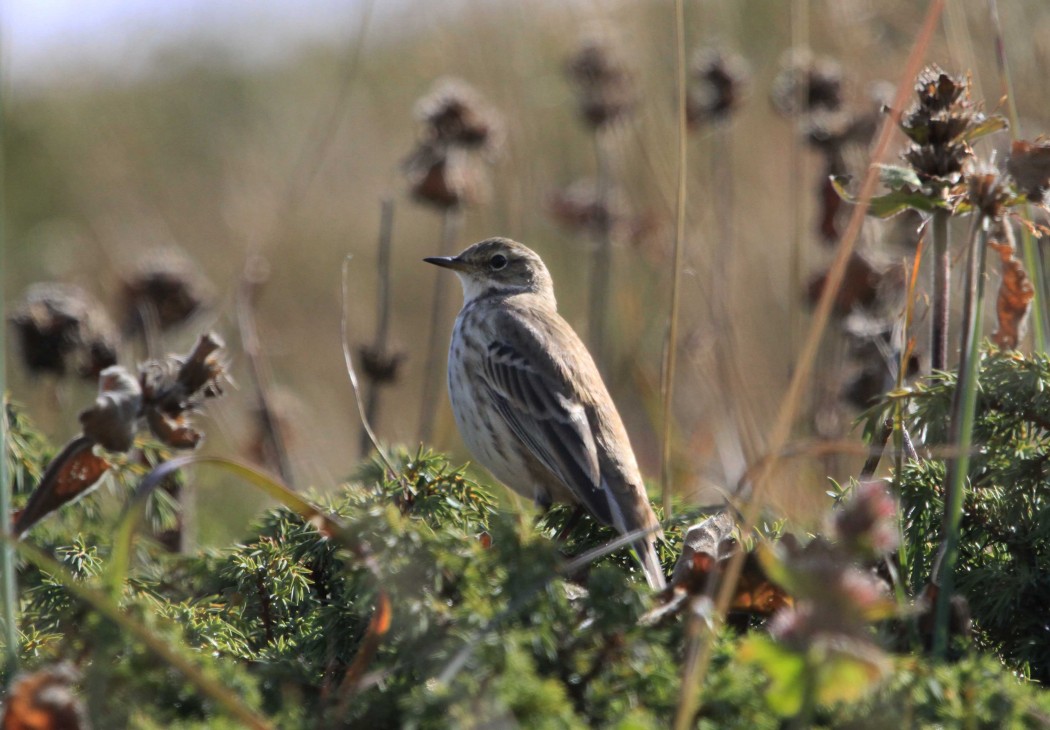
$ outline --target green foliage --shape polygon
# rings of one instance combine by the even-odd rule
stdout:
[[[1045,356],[1008,355],[992,350],[982,358],[972,458],[961,526],[960,555],[954,583],[968,601],[976,624],[978,644],[999,654],[1010,666],[1044,682],[1050,679],[1050,633],[1044,620],[1050,600],[1050,410],[1050,363]],[[904,574],[915,593],[929,580],[941,537],[945,472],[943,461],[926,459],[909,463],[893,478],[901,498],[905,539],[902,555]],[[928,446],[948,444],[947,422],[956,383],[955,374],[943,373],[915,386],[906,397],[906,426],[912,434],[922,434]],[[869,413],[871,425],[882,423],[894,405],[890,399]]]
[[[612,553],[566,581],[564,552],[575,555],[605,543],[613,534],[586,518],[566,544],[550,539],[563,525],[567,511],[554,510],[535,525],[497,507],[492,494],[438,454],[422,451],[394,455],[396,476],[367,464],[351,482],[322,500],[363,546],[352,553],[285,508],[266,511],[240,545],[181,556],[140,541],[131,574],[118,598],[122,610],[191,658],[202,670],[280,727],[333,726],[430,728],[512,723],[527,727],[663,728],[677,707],[684,640],[682,622],[673,616],[654,625],[638,621],[655,603],[627,550]],[[140,642],[71,594],[64,579],[27,564],[21,567],[23,663],[30,670],[62,660],[74,661],[83,674],[80,690],[96,727],[234,727],[217,706]],[[985,659],[934,668],[907,658],[898,660],[879,693],[862,698],[825,671],[811,716],[815,727],[837,727],[873,716],[857,708],[906,708],[914,717],[949,723],[971,710],[981,719],[996,711],[1022,722],[1046,710],[1043,697]],[[785,713],[776,672],[741,649],[741,639],[730,631],[718,639],[696,726],[703,728],[778,728]],[[83,500],[38,524],[26,539],[45,546],[82,584],[102,587],[112,546],[113,510],[103,507],[73,519]],[[669,568],[682,540],[681,527],[672,525],[661,548]],[[120,462],[114,479],[131,479],[135,464]],[[389,626],[381,630],[373,619],[389,604]],[[772,645],[754,635],[743,640],[749,647]]]

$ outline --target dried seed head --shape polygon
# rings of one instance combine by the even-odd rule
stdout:
[[[122,294],[125,330],[132,332],[142,332],[146,322],[154,324],[163,332],[184,323],[200,310],[208,306],[211,298],[211,287],[197,268],[188,258],[172,250],[163,250],[150,255],[138,268],[125,279]]]
[[[115,452],[127,452],[132,446],[142,408],[142,390],[139,381],[123,367],[113,366],[104,370],[99,376],[99,394],[93,406],[81,412],[79,417],[84,435],[107,450]]]
[[[806,49],[794,49],[789,51],[781,61],[781,70],[773,81],[771,97],[774,108],[784,116],[793,116],[820,111],[836,111],[842,107],[844,99],[844,85],[841,65],[833,59],[815,56]]]
[[[364,345],[359,348],[359,354],[362,365],[362,370],[366,378],[375,385],[393,384],[398,380],[401,367],[407,356],[406,352],[381,350],[369,345]]]
[[[463,148],[423,140],[403,163],[403,170],[408,182],[410,191],[414,199],[442,210],[464,206],[471,206],[483,203],[488,198],[488,181],[482,162]]]
[[[931,64],[923,69],[917,77],[915,89],[921,107],[931,112],[944,111],[961,101],[968,92],[968,83],[963,77],[952,77],[935,64]]]
[[[692,127],[725,119],[741,105],[749,76],[749,70],[746,62],[741,56],[714,48],[700,48],[695,54],[690,70],[690,82],[687,94],[686,107],[687,123]]]
[[[583,178],[552,194],[548,200],[548,211],[557,222],[569,230],[597,235],[606,230],[610,230],[627,217],[626,205],[623,194],[616,188],[603,191],[596,181],[588,178]]]
[[[116,334],[109,317],[98,303],[79,287],[55,283],[43,283],[30,286],[22,303],[8,318],[18,333],[24,365],[32,374],[48,373],[62,377],[72,366],[82,377],[95,378],[102,370],[116,363]]]
[[[1048,200],[1047,194],[1050,189],[1050,142],[1044,139],[1033,142],[1019,141],[1013,142],[1010,157],[1007,162],[1007,169],[1018,185],[1030,201],[1036,204],[1046,204]]]
[[[139,366],[139,380],[143,395],[143,411],[150,429],[159,440],[174,448],[194,448],[202,436],[189,425],[189,416],[203,400],[222,394],[227,369],[223,350],[224,344],[217,335],[210,333],[200,337],[192,353],[184,357],[170,356],[163,360],[150,360]]]
[[[585,122],[592,128],[599,128],[626,116],[637,105],[637,95],[632,74],[609,36],[603,33],[594,33],[583,38],[566,63],[566,72],[576,91],[580,112]]]
[[[498,114],[488,105],[474,88],[460,79],[449,77],[437,79],[426,95],[416,102],[415,115],[423,125],[423,139],[439,145],[452,145],[475,149],[488,153],[495,153],[502,143],[503,126]]]
[[[973,104],[969,96],[969,85],[965,79],[950,76],[936,66],[929,66],[920,73],[916,84],[917,102],[908,113],[901,118],[900,127],[914,144],[902,155],[923,179],[950,185],[957,182],[965,164],[973,153],[965,140],[969,132],[986,121],[986,117]]]
[[[982,214],[993,220],[998,220],[1002,215],[1005,209],[1005,204],[1010,200],[1011,194],[1010,188],[1000,171],[992,165],[982,162],[978,162],[970,164],[966,173],[966,179],[968,194],[968,199],[972,206]]]
[[[967,144],[960,143],[953,143],[945,145],[913,145],[902,155],[923,179],[937,179],[953,184],[959,180],[965,163],[971,158],[972,152]]]

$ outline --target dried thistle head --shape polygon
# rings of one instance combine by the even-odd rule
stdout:
[[[547,209],[556,222],[572,231],[596,234],[606,230],[610,230],[626,218],[627,212],[624,197],[618,189],[602,190],[594,179],[584,178],[575,181],[568,186],[553,193],[548,199]]]
[[[605,33],[595,32],[584,37],[566,63],[566,72],[576,91],[578,104],[582,118],[588,126],[597,129],[623,118],[633,110],[638,100],[633,75],[610,36]]]
[[[416,102],[415,114],[423,127],[422,139],[440,146],[451,145],[474,149],[491,155],[498,151],[503,139],[503,125],[499,116],[473,87],[458,78],[444,77],[435,81],[428,93]]]
[[[782,58],[780,71],[772,83],[771,100],[775,109],[784,116],[793,116],[821,111],[836,111],[842,107],[844,100],[844,79],[841,65],[833,59],[816,56],[806,49],[792,49]]]
[[[698,49],[690,67],[690,81],[687,93],[686,107],[687,123],[692,127],[725,119],[739,107],[743,100],[749,78],[749,67],[741,55],[710,47]]]
[[[98,303],[79,287],[56,283],[39,283],[29,287],[22,302],[9,318],[18,335],[23,361],[27,369],[34,374],[47,373],[62,377],[72,368],[83,377],[94,378],[103,370],[116,362],[116,332],[106,312]]]
[[[400,375],[401,368],[407,356],[406,352],[381,350],[371,345],[363,345],[358,350],[364,376],[372,383],[378,385],[383,385],[396,383]]]
[[[1020,140],[1012,142],[1010,157],[1007,162],[1007,170],[1030,201],[1036,204],[1045,204],[1049,201],[1047,195],[1050,190],[1050,141],[1043,139],[1032,142]]]
[[[951,76],[944,71],[936,64],[929,64],[917,76],[915,88],[920,107],[929,111],[934,112],[947,110],[961,101],[968,92],[968,84],[964,78]]]
[[[488,196],[488,179],[482,163],[465,149],[436,142],[432,140],[422,140],[402,165],[412,197],[419,202],[444,210],[453,208],[477,205],[485,202]]]
[[[972,154],[966,139],[968,133],[986,120],[985,116],[974,106],[969,94],[969,83],[964,77],[952,77],[934,64],[920,72],[916,85],[917,102],[900,120],[900,127],[913,143],[903,156],[923,179],[950,185],[957,181],[966,162]]]
[[[107,450],[115,452],[125,452],[131,449],[138,426],[138,420],[141,415],[143,402],[141,383],[123,367],[115,366],[106,369],[99,375],[99,394],[94,405],[79,414],[83,435]]]
[[[174,448],[194,448],[203,436],[189,425],[189,416],[203,400],[221,395],[228,375],[222,340],[212,332],[200,337],[192,352],[185,357],[171,356],[163,360],[151,360],[139,365],[139,378],[143,399],[143,411],[151,431],[163,443]]]
[[[994,166],[981,161],[969,164],[966,171],[967,198],[973,208],[992,220],[999,220],[1004,213],[1006,204],[1011,199],[1011,191],[1008,182],[998,169]]]
[[[138,333],[145,329],[145,323],[155,324],[161,331],[169,330],[187,321],[196,313],[207,306],[212,298],[210,285],[197,268],[188,258],[172,250],[162,250],[149,256],[124,280],[122,296],[125,330]]]

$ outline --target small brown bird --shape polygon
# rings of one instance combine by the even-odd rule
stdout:
[[[661,589],[666,582],[654,546],[659,524],[649,503],[629,439],[616,408],[586,347],[557,310],[551,276],[540,257],[524,245],[505,238],[490,238],[471,246],[455,257],[429,257],[423,260],[452,270],[460,277],[465,302],[453,329],[448,366],[449,393],[458,428],[471,453],[501,482],[545,508],[558,501],[580,506],[622,534],[648,529],[634,544],[650,587]]]

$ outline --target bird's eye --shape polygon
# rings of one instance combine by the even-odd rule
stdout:
[[[504,255],[500,254],[496,254],[491,257],[490,262],[490,266],[492,270],[501,270],[507,265],[508,261]]]

